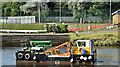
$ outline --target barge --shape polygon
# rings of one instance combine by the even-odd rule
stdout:
[[[96,56],[96,51],[94,51],[94,45],[93,41],[89,40],[77,40],[76,42],[77,46],[73,46],[71,42],[69,42],[69,41],[57,46],[53,47],[52,46],[52,42],[50,41],[30,41],[28,42],[27,40],[27,44],[25,41],[24,43],[22,42],[23,47],[24,45],[23,50],[19,51],[19,50],[15,53],[16,57],[16,61],[20,62],[21,61],[29,61],[44,62],[53,62],[57,63],[64,62],[79,63],[83,63],[85,62],[93,64],[95,62]],[[65,52],[63,54],[60,50],[60,48],[62,48],[65,47],[67,48]],[[47,47],[51,47],[53,48],[48,48],[47,50]]]

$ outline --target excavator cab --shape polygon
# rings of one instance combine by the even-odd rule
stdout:
[[[72,54],[72,57],[70,61],[73,62],[78,62],[76,61],[83,62],[92,62],[90,63],[94,62],[95,58],[95,54],[93,50],[94,45],[93,41],[89,40],[78,40],[76,41],[77,47],[72,47],[72,52],[71,50]]]
[[[76,43],[77,43],[77,47],[72,47],[72,52],[73,54],[84,55],[88,55],[92,53],[93,51],[93,44],[94,46],[93,41],[89,40],[77,40]]]

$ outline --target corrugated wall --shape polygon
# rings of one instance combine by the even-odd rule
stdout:
[[[120,23],[120,14],[115,14],[113,17],[113,24],[117,24]]]

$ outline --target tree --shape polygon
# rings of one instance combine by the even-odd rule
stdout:
[[[112,6],[111,4],[112,8],[112,12],[116,11],[116,10],[120,9],[120,4],[119,6],[120,2],[120,1],[118,2],[112,2]]]
[[[89,8],[88,12],[88,16],[109,16],[109,3],[107,2],[93,2],[93,5]]]
[[[85,10],[84,10],[86,7],[87,2],[70,2],[69,0],[68,5],[69,10],[71,10],[71,14],[72,13],[74,18],[78,21],[80,21],[80,17],[81,18],[81,22],[83,22],[84,22],[84,17],[86,17],[85,12]],[[87,5],[87,7],[88,7],[88,6]],[[83,21],[82,21],[82,20],[83,20]]]
[[[61,2],[61,12],[61,16],[73,16],[71,12],[71,10],[69,10],[68,6],[68,2]],[[60,9],[60,2],[56,2],[58,3],[55,3],[55,8],[56,8]]]
[[[48,6],[51,12],[49,12],[50,16],[59,16],[60,10],[60,2],[48,2]],[[61,16],[70,16],[71,12],[70,11],[68,8],[68,3],[66,2],[61,2]]]
[[[1,16],[18,16],[20,11],[20,6],[19,2],[3,2],[2,5],[2,11],[3,15]]]
[[[24,13],[26,15],[33,15],[37,17],[38,15],[38,7],[39,9],[38,5],[39,6],[37,2],[27,2],[26,4],[21,6],[20,8]],[[48,15],[48,10],[49,10],[48,6],[46,2],[41,2],[40,5],[40,9],[41,15],[42,17]]]
[[[0,2],[0,17],[2,17],[2,2]]]

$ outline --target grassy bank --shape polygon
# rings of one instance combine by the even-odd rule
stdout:
[[[110,33],[100,33],[86,34],[79,34],[78,36],[74,35],[70,35],[70,41],[74,44],[72,45],[76,46],[76,40],[80,39],[83,40],[93,40],[94,41],[94,45],[99,46],[110,46],[119,45],[120,43],[120,41],[118,39],[118,32],[114,32]]]
[[[45,28],[44,29],[44,24],[33,24],[35,25],[31,24],[2,24],[2,29],[15,30],[44,30]]]
[[[53,32],[54,31],[60,33],[67,33],[68,32],[67,27],[69,25],[61,24],[57,24],[56,28],[55,25],[51,24],[49,26],[46,24],[2,24],[2,29],[7,30],[5,29],[10,30],[43,30],[47,29],[47,32]],[[53,29],[50,29],[51,28]]]

